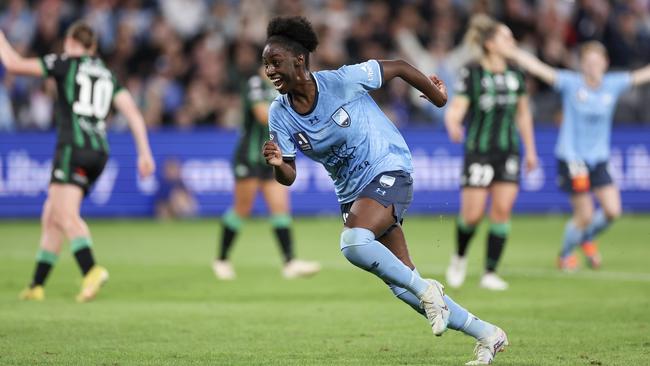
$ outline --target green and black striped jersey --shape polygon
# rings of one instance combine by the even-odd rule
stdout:
[[[49,54],[40,59],[45,77],[52,77],[57,81],[58,99],[55,106],[55,114],[57,129],[57,146],[71,145],[77,148],[108,152],[108,144],[106,138],[106,125],[105,120],[111,109],[113,98],[122,88],[111,71],[104,64],[99,58],[89,56],[75,57],[69,57],[65,55]]]
[[[465,154],[505,154],[519,153],[519,136],[515,122],[515,115],[519,98],[526,93],[523,73],[519,70],[509,66],[503,73],[493,73],[485,69],[479,64],[475,64],[462,69],[455,90],[458,95],[463,95],[469,98],[469,119],[467,124],[465,140]]]
[[[267,80],[258,75],[254,75],[241,88],[241,96],[243,107],[243,121],[241,129],[239,142],[236,154],[238,161],[253,165],[266,163],[261,153],[264,142],[269,139],[269,132],[268,125],[257,121],[253,112],[254,106],[259,103],[266,103],[270,104],[276,97],[278,93]]]

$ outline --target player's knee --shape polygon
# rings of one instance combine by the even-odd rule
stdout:
[[[622,210],[620,206],[616,207],[608,208],[608,209],[604,211],[605,216],[608,221],[614,221],[619,218],[622,214]]]
[[[340,243],[341,250],[352,247],[359,246],[367,245],[373,241],[375,237],[373,232],[367,229],[361,228],[345,228],[341,234],[341,238]]]
[[[461,219],[463,224],[469,227],[474,227],[478,225],[482,219],[484,214],[480,213],[473,213],[471,214],[466,214],[462,215]]]

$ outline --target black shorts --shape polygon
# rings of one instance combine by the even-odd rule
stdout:
[[[252,163],[245,159],[239,156],[236,156],[232,164],[233,172],[235,179],[238,180],[250,178],[256,178],[262,180],[270,180],[274,179],[274,174],[273,167],[269,165],[264,161],[257,163]]]
[[[519,184],[520,176],[520,159],[519,154],[511,154],[489,155],[465,155],[464,164],[461,179],[461,187],[472,187],[485,188],[490,186],[496,182],[507,182]]]
[[[613,180],[607,168],[608,162],[600,162],[593,165],[587,165],[589,182],[589,191],[612,184]],[[571,194],[578,193],[574,188],[572,179],[567,162],[562,160],[558,160],[558,174],[557,183],[559,188],[564,191]]]
[[[396,223],[385,232],[390,232],[395,226],[403,222],[403,218],[413,198],[413,180],[410,174],[404,171],[391,171],[385,172],[378,175],[368,184],[364,188],[357,198],[367,197],[377,201],[385,207],[393,206],[393,216]],[[354,201],[342,204],[340,207],[344,225]]]
[[[105,152],[76,148],[71,145],[65,145],[57,147],[52,169],[50,182],[55,183],[72,184],[78,186],[84,191],[85,196],[101,174],[108,160],[108,156]]]

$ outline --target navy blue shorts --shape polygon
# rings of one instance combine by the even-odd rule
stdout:
[[[601,162],[594,165],[588,165],[589,181],[589,189],[592,190],[612,184],[613,180],[607,168],[608,162]],[[558,160],[558,176],[557,183],[560,189],[571,194],[577,193],[574,189],[572,182],[572,180],[567,162],[562,160]]]
[[[388,232],[396,225],[402,223],[404,214],[405,214],[413,198],[413,180],[409,172],[401,171],[394,171],[384,172],[378,175],[363,189],[358,198],[366,197],[374,200],[386,207],[393,206],[393,215],[395,219],[395,225],[386,231]],[[344,225],[354,201],[340,205],[343,219]]]

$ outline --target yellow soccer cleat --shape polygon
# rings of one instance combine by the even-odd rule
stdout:
[[[83,280],[81,290],[76,299],[79,303],[87,302],[95,298],[101,287],[108,281],[109,275],[108,271],[103,267],[96,265],[95,264],[85,276]]]
[[[19,294],[19,299],[21,300],[32,301],[43,301],[45,298],[44,290],[43,286],[39,285],[38,285],[34,287],[29,287],[25,289]]]

